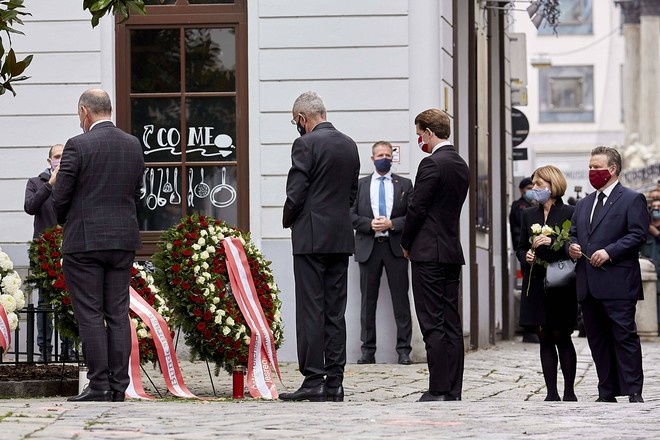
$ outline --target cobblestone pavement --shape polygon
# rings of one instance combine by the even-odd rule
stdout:
[[[576,392],[579,402],[544,402],[545,390],[538,357],[538,345],[507,341],[466,355],[463,401],[423,403],[414,402],[427,387],[426,364],[404,366],[392,364],[347,365],[345,379],[346,399],[344,403],[319,403],[242,400],[231,400],[231,378],[223,372],[213,380],[217,398],[213,398],[213,391],[206,364],[181,361],[182,370],[189,389],[207,400],[182,400],[166,396],[155,401],[130,401],[122,403],[69,403],[63,398],[23,399],[0,400],[0,438],[5,439],[113,439],[117,438],[222,439],[262,439],[287,438],[334,439],[441,438],[515,439],[520,438],[549,439],[580,437],[584,439],[621,439],[660,438],[660,423],[657,419],[660,407],[660,342],[643,342],[646,404],[629,404],[626,398],[619,398],[619,404],[597,403],[596,374],[585,338],[574,338],[578,355],[578,370]],[[291,391],[296,389],[302,381],[295,364],[282,364],[283,382]],[[147,371],[157,388],[164,389],[158,372],[148,367]],[[145,379],[147,391],[155,394],[154,388]]]

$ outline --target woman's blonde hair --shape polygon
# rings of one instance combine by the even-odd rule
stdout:
[[[563,174],[560,169],[552,165],[548,165],[537,168],[532,175],[532,181],[536,178],[540,178],[550,183],[551,185],[551,196],[556,199],[560,198],[564,195],[567,188],[567,182]]]

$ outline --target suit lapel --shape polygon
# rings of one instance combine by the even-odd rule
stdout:
[[[368,217],[373,218],[373,213],[371,205],[371,193],[370,195],[371,187],[371,180],[373,176],[373,172],[368,178],[361,181],[362,187],[360,193],[361,200],[359,201],[361,206],[368,208],[366,213]]]
[[[393,202],[392,211],[389,217],[395,217],[394,213],[395,213],[398,208],[400,199],[401,187],[400,178],[396,175],[392,173],[393,193]]]

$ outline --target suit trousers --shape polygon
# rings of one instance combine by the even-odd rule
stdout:
[[[640,341],[637,331],[635,320],[636,300],[604,300],[594,298],[590,293],[581,304],[586,334],[596,368],[599,380],[598,388],[600,397],[614,397],[622,395],[642,394],[643,381],[642,354]]]
[[[461,270],[461,265],[448,264],[433,262],[418,262],[412,261],[412,282],[415,307],[426,349],[429,372],[429,391],[436,393],[445,393],[457,398],[461,398],[464,364],[464,347],[462,326],[459,310],[459,282]]]
[[[346,333],[345,314],[347,299],[347,274],[349,254],[293,254],[296,301],[296,328],[299,368],[304,377],[302,387],[315,387],[324,382],[330,387],[337,387],[343,384],[344,369],[346,362]]]
[[[373,245],[372,253],[367,261],[359,264],[360,272],[361,304],[361,330],[362,354],[368,356],[373,356],[376,350],[376,312],[381,278],[384,266],[386,272],[397,330],[396,350],[400,354],[410,355],[411,349],[412,325],[410,303],[408,293],[409,278],[408,273],[408,261],[403,257],[397,257],[392,252],[390,244],[387,240],[381,241],[376,240]]]
[[[78,324],[84,358],[88,371],[87,376],[90,382],[90,387],[96,390],[109,390],[124,392],[129,384],[128,365],[131,348],[131,332],[128,312],[130,300],[129,290],[131,270],[135,255],[135,251],[117,250],[102,250],[76,253],[65,253],[63,259],[63,270],[71,298],[75,316]]]

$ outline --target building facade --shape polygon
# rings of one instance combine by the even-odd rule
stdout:
[[[508,15],[478,0],[379,0],[319,2],[283,2],[276,0],[165,0],[148,0],[148,14],[119,23],[107,17],[94,30],[76,2],[39,2],[29,5],[32,16],[25,20],[25,36],[13,38],[18,55],[35,54],[28,81],[16,86],[17,97],[4,96],[0,102],[0,149],[5,159],[0,165],[0,244],[19,268],[27,268],[27,243],[32,233],[31,218],[21,210],[26,180],[44,170],[49,146],[80,133],[76,112],[77,99],[86,88],[101,87],[111,93],[116,124],[141,139],[146,163],[140,219],[144,248],[139,258],[148,260],[162,231],[193,211],[213,216],[248,231],[272,264],[282,295],[286,342],[279,355],[281,361],[295,361],[295,318],[290,234],[280,226],[286,177],[290,164],[290,145],[298,134],[290,123],[292,102],[302,91],[315,90],[326,100],[329,121],[357,141],[364,176],[373,171],[369,152],[374,141],[387,140],[399,148],[393,171],[413,179],[423,154],[418,148],[413,122],[417,113],[432,106],[446,110],[454,121],[452,140],[472,171],[471,189],[463,211],[460,232],[466,258],[462,282],[464,332],[468,347],[477,348],[511,336],[514,321],[508,271],[506,208],[512,187]],[[359,277],[356,263],[349,267],[348,361],[359,358]],[[395,361],[395,329],[388,295],[381,295],[377,324],[379,328],[378,361]],[[424,354],[422,338],[416,333],[412,355],[420,361]]]

